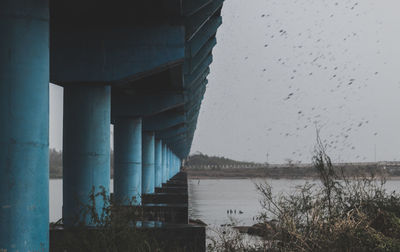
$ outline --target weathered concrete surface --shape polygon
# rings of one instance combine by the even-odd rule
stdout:
[[[136,229],[136,235],[150,244],[152,251],[160,251],[155,249],[161,249],[161,251],[186,252],[204,252],[206,246],[205,241],[206,237],[205,228],[199,225],[177,224],[166,224],[158,226],[151,222],[144,222],[140,224],[142,227]],[[82,230],[57,228],[50,230],[50,251],[57,252],[74,251],[71,247],[85,248],[85,244],[81,237],[87,237],[86,245],[95,242],[101,235],[101,230],[91,229]],[[65,239],[66,238],[75,239],[72,247]],[[98,252],[106,251],[99,248]]]
[[[89,193],[94,189],[96,193],[104,189],[106,194],[109,194],[110,176],[110,115],[111,103],[110,98],[111,88],[108,86],[91,86],[78,85],[74,86],[69,86],[64,88],[64,107],[63,142],[63,217],[65,225],[73,225],[77,218],[83,218],[82,213],[83,206],[90,205]],[[98,213],[101,213],[104,201],[100,199],[96,201],[96,206]],[[87,223],[90,221],[86,218]]]
[[[49,9],[47,1],[4,0],[0,2],[0,251],[48,251],[49,190],[49,156],[49,46]]]
[[[188,202],[188,194],[186,193],[155,193],[153,194],[148,194],[142,195],[142,201],[144,204],[149,203],[156,203],[154,204],[161,203],[170,204],[183,203],[187,204]]]

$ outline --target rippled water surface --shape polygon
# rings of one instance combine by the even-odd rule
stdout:
[[[227,223],[233,218],[243,224],[250,225],[254,223],[253,217],[260,213],[261,207],[259,202],[260,196],[256,189],[255,184],[263,182],[263,180],[237,179],[205,179],[203,180],[189,180],[189,186],[190,208],[189,213],[191,218],[196,219],[200,219],[206,223],[211,225],[215,224],[217,225]],[[305,180],[283,180],[268,180],[273,189],[273,193],[284,192],[288,193],[296,188],[294,186],[303,184]]]

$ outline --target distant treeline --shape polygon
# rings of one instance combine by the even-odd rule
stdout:
[[[238,161],[226,158],[225,157],[209,156],[198,152],[198,153],[192,155],[188,157],[187,161],[185,162],[185,166],[190,167],[194,169],[202,167],[226,167],[230,166],[245,167],[249,167],[265,165],[267,164],[261,164],[252,162],[248,162]]]
[[[62,178],[62,152],[55,149],[50,149],[49,153],[50,171],[50,178]]]
[[[276,164],[260,163],[237,161],[223,157],[209,156],[201,153],[197,153],[189,156],[185,163],[185,167],[190,177],[195,178],[254,178],[258,177],[281,178],[316,178],[318,175],[316,170],[312,164],[298,164],[291,162],[284,164]],[[389,177],[400,177],[400,163],[396,162],[379,162],[375,163],[350,163],[334,164],[335,169],[339,172],[344,172],[347,176],[382,175]],[[50,178],[62,178],[62,152],[54,149],[50,149]],[[113,152],[111,152],[111,175],[113,178]]]
[[[266,164],[259,164],[252,162],[245,162],[237,161],[223,157],[210,156],[198,153],[191,156],[189,156],[185,164],[188,167],[206,167],[204,166],[210,167],[221,168],[230,166],[241,167],[251,167],[258,166]],[[50,178],[62,178],[62,152],[55,149],[50,149]],[[114,158],[113,152],[111,152],[111,177],[113,177],[113,156]]]
[[[210,169],[188,169],[188,175],[192,178],[263,178],[284,179],[282,178],[291,179],[297,179],[318,178],[318,171],[311,165],[307,166],[283,165],[271,165],[269,166],[261,167],[239,168],[222,168],[214,167]],[[372,175],[377,176],[387,175],[387,177],[400,176],[400,169],[398,168],[389,170],[385,170],[376,165],[367,165],[363,166],[346,166],[344,167],[340,166],[335,167],[336,171],[339,173],[343,172],[346,176],[353,177],[367,176],[368,177]]]
[[[259,177],[280,178],[287,178],[291,179],[302,178],[317,178],[318,174],[317,171],[312,164],[299,164],[289,160],[284,164],[279,164],[257,163],[236,161],[222,157],[208,156],[201,153],[198,153],[189,157],[185,165],[187,169],[189,177],[196,178],[255,178]],[[353,177],[374,175],[375,176],[400,177],[400,163],[396,162],[374,162],[370,163],[347,163],[333,164],[338,173],[343,173],[347,176]]]

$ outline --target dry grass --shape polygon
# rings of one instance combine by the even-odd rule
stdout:
[[[271,186],[267,183],[255,185],[262,196],[261,204],[264,211],[257,217],[259,222],[257,234],[261,237],[263,242],[254,247],[248,247],[240,241],[243,237],[222,232],[220,239],[209,246],[209,251],[400,251],[400,195],[394,192],[387,192],[384,187],[386,181],[382,179],[376,179],[373,174],[363,178],[349,178],[334,168],[321,140],[317,137],[317,145],[313,161],[314,166],[319,175],[320,181],[319,185],[307,183],[300,187],[292,195],[273,195]]]

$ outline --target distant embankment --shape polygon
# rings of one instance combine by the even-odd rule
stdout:
[[[185,166],[186,169],[190,178],[256,178],[293,179],[318,178],[318,173],[312,164],[297,165],[297,164],[273,164],[266,166],[246,166],[242,167],[238,166],[214,166],[216,167],[208,166]],[[370,176],[370,175],[390,177],[400,177],[400,163],[386,162],[381,162],[377,163],[349,163],[333,164],[339,174],[343,172],[346,176],[351,177]]]
[[[276,164],[241,162],[219,157],[212,157],[202,154],[197,154],[190,157],[186,163],[185,168],[188,172],[190,178],[270,178],[280,179],[281,178],[293,179],[316,178],[318,177],[318,173],[312,164],[297,164],[293,163],[281,164]],[[338,173],[342,172],[347,176],[352,177],[376,175],[377,176],[396,177],[400,177],[400,162],[366,162],[362,163],[338,163],[334,165]]]
[[[187,170],[189,178],[266,178],[264,177],[280,179],[281,178],[292,178],[294,179],[299,178],[312,177],[316,177],[316,173],[311,169],[285,168],[281,168],[273,167],[275,168],[263,167],[243,167],[238,166],[234,167],[227,167],[221,168],[217,167],[213,168],[187,167],[185,167]]]
[[[293,163],[281,164],[273,164],[236,161],[222,157],[208,156],[200,153],[190,156],[185,163],[184,168],[187,170],[189,178],[267,178],[273,178],[277,179],[282,178],[294,179],[311,178],[317,178],[317,173],[312,164],[297,164]],[[400,177],[400,162],[379,162],[375,163],[349,163],[333,164],[339,172],[344,171],[347,176],[360,176],[373,174],[378,175],[384,175],[388,177]],[[50,178],[62,178],[62,152],[52,149],[50,151]],[[111,174],[113,177],[113,153],[111,153]]]

